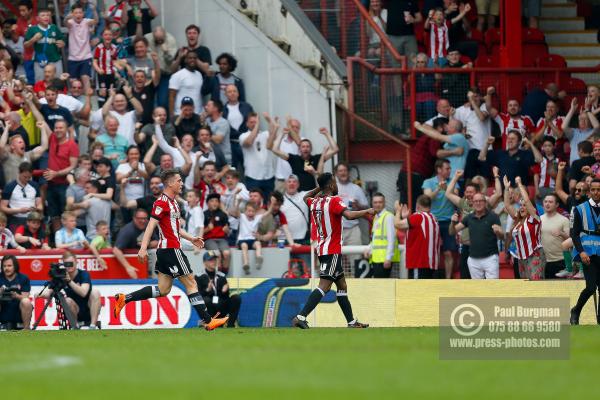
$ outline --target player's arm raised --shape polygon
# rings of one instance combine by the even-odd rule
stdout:
[[[150,218],[149,222],[144,233],[141,244],[140,249],[137,256],[139,261],[143,263],[147,260],[147,249],[150,242],[151,237],[159,221],[154,218]]]
[[[319,186],[316,187],[304,195],[303,200],[306,204],[307,203],[309,198],[314,198],[321,190]]]
[[[367,215],[375,215],[375,212],[373,208],[368,208],[368,209],[352,211],[345,209],[342,214],[346,219],[351,220],[358,219],[363,217]]]

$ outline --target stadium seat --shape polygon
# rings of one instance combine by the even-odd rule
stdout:
[[[495,45],[500,43],[500,29],[498,28],[494,28],[492,29],[488,29],[485,33],[484,37],[484,41],[487,47],[490,49]]]
[[[548,56],[548,46],[544,43],[536,43],[528,44],[524,44],[522,49],[524,58],[525,56],[530,57],[535,60]]]
[[[548,56],[542,57],[538,59],[537,66],[541,67],[550,68],[566,68],[567,66],[566,60],[562,56],[554,54],[549,54]]]
[[[494,68],[499,66],[499,57],[496,53],[491,55],[479,55],[476,60],[474,65],[478,68]]]
[[[544,33],[538,29],[532,28],[523,28],[522,31],[522,42],[525,43],[541,43],[545,44],[546,43]]]

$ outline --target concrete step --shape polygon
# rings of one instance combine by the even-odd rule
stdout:
[[[542,31],[546,31],[585,30],[585,22],[584,18],[576,17],[574,18],[540,18],[540,28]]]
[[[560,18],[573,17],[577,17],[577,5],[573,3],[568,3],[564,4],[544,4],[541,9],[541,17],[555,17]]]
[[[556,44],[568,44],[572,43],[597,44],[597,31],[593,30],[584,30],[580,31],[574,30],[572,31],[546,31],[545,33],[546,41],[549,46]]]
[[[565,58],[568,67],[594,67],[600,64],[600,57],[586,56],[580,57],[569,57]]]
[[[570,2],[567,0],[543,0],[543,4],[545,5],[550,4],[567,4]]]
[[[600,57],[600,46],[596,44],[589,45],[583,44],[565,44],[561,45],[555,45],[549,46],[549,53],[554,54],[560,55],[564,57],[579,56],[596,56]]]
[[[577,78],[582,80],[588,84],[597,84],[600,80],[600,74],[592,73],[573,73],[570,75],[574,78]]]

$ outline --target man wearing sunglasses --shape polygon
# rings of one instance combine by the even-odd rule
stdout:
[[[0,202],[0,210],[8,216],[8,222],[9,228],[13,231],[17,226],[25,224],[28,216],[32,211],[36,211],[43,212],[43,207],[39,187],[36,183],[31,180],[33,169],[31,163],[27,162],[22,162],[19,166],[19,171],[17,179],[10,182],[5,186],[2,192],[2,199]]]

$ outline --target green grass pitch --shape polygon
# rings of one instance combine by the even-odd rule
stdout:
[[[223,329],[213,332],[194,329],[138,331],[0,332],[0,398],[5,399],[276,399],[505,399],[510,398],[545,399],[572,399],[597,394],[600,347],[600,326],[582,326],[571,329],[571,358],[567,361],[440,361],[438,357],[438,332],[436,328],[373,329],[361,330],[337,329],[311,329],[307,331],[287,329]]]

